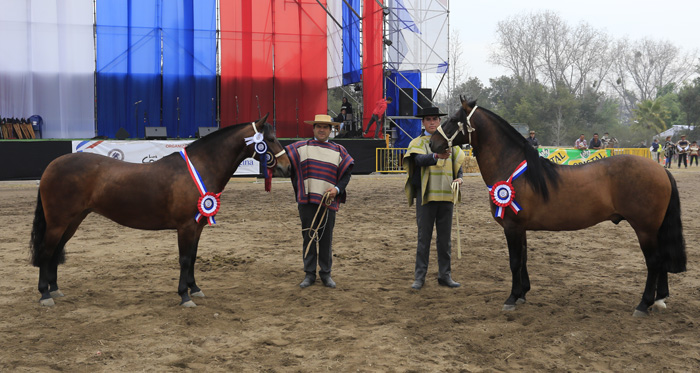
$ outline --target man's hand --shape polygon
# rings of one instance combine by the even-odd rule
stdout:
[[[453,182],[456,182],[461,186],[463,182],[463,179],[461,178],[456,178],[458,179],[454,179]]]
[[[451,155],[451,150],[452,149],[448,148],[442,153],[437,153],[436,157],[439,159],[446,159],[450,157]]]
[[[335,187],[331,187],[327,189],[325,193],[328,193],[331,201],[337,196],[338,192],[336,188]]]

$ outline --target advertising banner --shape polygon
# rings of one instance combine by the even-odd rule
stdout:
[[[83,141],[72,141],[72,151],[93,153],[132,163],[149,163],[154,162],[168,155],[181,150],[194,140],[157,140],[147,141],[93,140],[85,140]],[[260,175],[259,162],[251,158],[247,158],[239,166],[233,175],[251,175],[256,176]]]
[[[552,162],[564,165],[573,165],[587,163],[607,157],[611,156],[610,149],[590,149],[582,150],[570,148],[550,148],[540,147],[539,152],[540,156],[550,159]]]

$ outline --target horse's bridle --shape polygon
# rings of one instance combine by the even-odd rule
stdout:
[[[254,130],[255,134],[252,138],[250,142],[246,138],[246,146],[253,142],[258,143],[264,141],[264,135],[258,131],[255,122],[250,122]],[[269,168],[273,168],[276,164],[276,159],[280,157],[285,154],[285,150],[283,149],[275,155],[274,153],[274,158],[271,157],[270,161],[267,166]],[[258,153],[254,148],[253,153],[253,157]],[[271,152],[267,152],[271,154]]]
[[[452,143],[457,134],[461,132],[461,133],[466,135],[464,125],[462,122],[458,122],[458,130],[450,137],[447,136],[441,126],[438,127],[437,130],[445,139],[448,143],[448,148],[452,148]],[[476,130],[471,126],[470,119],[474,113],[478,106],[476,104],[468,115],[466,119],[466,131],[468,134],[469,140],[469,144],[471,144],[471,132]]]

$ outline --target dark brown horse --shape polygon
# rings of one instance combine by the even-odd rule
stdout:
[[[202,194],[196,185],[183,156],[177,152],[152,163],[142,164],[129,163],[96,154],[76,153],[61,156],[48,165],[41,179],[30,244],[32,251],[32,264],[40,268],[38,289],[41,294],[40,304],[49,306],[54,304],[52,297],[63,296],[57,285],[57,266],[65,261],[64,247],[89,213],[95,212],[127,227],[148,230],[176,229],[178,236],[180,275],[178,290],[182,306],[195,306],[189,295],[202,298],[203,294],[195,282],[194,269],[201,232],[207,221],[207,217],[196,221],[195,217],[200,211],[200,198]],[[254,146],[265,143],[267,147],[267,166],[272,169],[274,176],[290,176],[290,164],[283,147],[274,136],[272,126],[266,123],[267,115],[257,122],[241,124],[223,128],[191,143],[185,149],[190,161],[198,172],[207,191],[214,194],[221,193],[240,163],[248,157],[259,158]],[[219,205],[214,203],[202,205],[206,216],[217,211],[208,209]],[[258,151],[264,151],[265,146],[259,146]],[[257,142],[252,141],[257,133]]]
[[[679,193],[672,175],[650,159],[631,155],[618,155],[582,165],[571,166],[559,165],[539,156],[537,151],[506,121],[490,111],[476,106],[476,101],[468,102],[461,97],[462,107],[431,136],[431,149],[437,153],[442,152],[450,145],[471,144],[483,179],[490,189],[491,209],[497,222],[503,227],[508,246],[512,276],[512,290],[502,309],[513,310],[516,304],[524,303],[530,284],[527,268],[527,230],[543,230],[558,231],[583,229],[608,219],[616,224],[626,219],[637,235],[646,263],[648,274],[642,300],[633,313],[637,316],[648,314],[650,306],[665,307],[664,300],[669,295],[668,272],[677,273],[686,271],[686,254],[681,222]]]

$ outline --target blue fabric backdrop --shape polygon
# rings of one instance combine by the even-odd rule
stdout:
[[[361,81],[360,37],[360,22],[358,18],[345,2],[343,4],[343,69],[343,86]],[[360,13],[360,0],[348,0],[348,2],[356,12]]]
[[[212,98],[216,98],[215,21],[215,0],[198,0],[196,11],[193,6],[193,0],[128,0],[124,2],[110,1],[97,2],[96,15],[97,47],[97,76],[96,80],[97,122],[98,135],[113,137],[120,127],[124,127],[132,138],[141,138],[145,136],[144,126],[166,126],[170,137],[177,137],[178,123],[177,119],[178,97],[180,110],[179,137],[194,136],[198,126],[212,126]]]
[[[393,98],[393,102],[387,108],[387,115],[392,116],[398,115],[401,96],[405,94],[400,92],[399,88],[411,88],[413,91],[413,100],[417,101],[417,92],[413,87],[421,88],[421,72],[416,70],[414,71],[401,71],[401,76],[394,71],[386,78],[384,83],[387,91],[386,96]],[[396,129],[396,140],[393,147],[400,148],[406,148],[412,139],[419,136],[422,129],[420,119],[400,119],[395,121],[402,129]],[[417,105],[412,102],[414,116],[417,112]],[[404,100],[409,99],[404,96]]]

